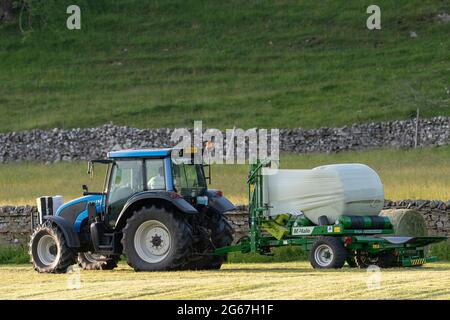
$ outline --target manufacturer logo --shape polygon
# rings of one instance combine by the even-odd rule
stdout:
[[[313,233],[314,227],[294,227],[292,230],[292,235],[309,235]]]

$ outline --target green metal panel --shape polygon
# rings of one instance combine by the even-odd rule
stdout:
[[[315,225],[304,215],[302,214],[296,217],[291,221],[294,226],[311,226]]]
[[[375,223],[374,219],[383,220],[383,225],[382,229],[391,229],[393,228],[391,223],[388,217],[376,216],[376,218],[371,216],[352,217],[352,216],[343,215],[338,218],[339,224],[341,224],[347,229],[353,229],[356,227],[353,224],[355,219],[358,219],[358,221],[362,221],[362,225],[360,229],[375,229]]]
[[[420,266],[426,263],[434,262],[437,261],[437,257],[433,256],[429,256],[431,257],[422,258],[424,257],[411,257],[403,258],[401,261],[401,265],[404,267],[411,267]]]

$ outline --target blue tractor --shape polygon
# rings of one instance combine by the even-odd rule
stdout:
[[[49,273],[64,273],[72,265],[78,263],[84,269],[115,269],[122,254],[126,256],[127,263],[137,271],[181,270],[190,269],[219,269],[226,258],[226,254],[218,255],[212,253],[216,248],[229,246],[233,240],[232,229],[223,213],[236,209],[234,205],[223,196],[221,191],[208,189],[207,182],[211,180],[210,167],[194,161],[196,154],[194,149],[187,150],[163,149],[109,151],[107,159],[88,161],[88,173],[92,175],[95,167],[105,165],[106,173],[103,190],[99,192],[90,192],[85,184],[83,196],[61,205],[57,204],[55,197],[38,197],[38,215],[32,215],[32,233],[29,250],[35,271]],[[208,176],[204,173],[208,167]]]

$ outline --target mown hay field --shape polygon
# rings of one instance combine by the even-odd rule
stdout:
[[[450,263],[436,263],[417,268],[400,268],[383,270],[379,273],[369,272],[363,269],[319,270],[313,270],[307,262],[279,263],[227,264],[217,271],[197,271],[136,273],[125,264],[120,264],[119,268],[112,271],[82,271],[78,274],[74,273],[58,275],[48,274],[39,274],[32,269],[31,265],[0,265],[0,299],[142,299],[316,299],[450,299]]]

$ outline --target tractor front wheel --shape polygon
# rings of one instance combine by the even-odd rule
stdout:
[[[128,264],[136,271],[151,271],[178,270],[183,268],[187,264],[187,260],[192,251],[192,232],[187,222],[182,216],[171,210],[153,206],[148,208],[144,207],[134,213],[132,217],[128,219],[125,227],[123,233],[122,241],[124,253],[126,255]]]
[[[93,253],[89,252],[80,252],[78,255],[78,263],[80,267],[84,270],[112,270],[117,267],[118,261],[120,260],[120,256],[106,256]]]
[[[309,255],[310,262],[313,268],[321,269],[342,268],[346,260],[347,256],[347,251],[346,249],[339,239],[332,237],[319,237],[313,245]]]
[[[63,233],[59,230],[57,226],[53,226],[50,222],[48,222],[35,228],[34,232],[32,234],[29,246],[29,254],[35,270],[42,273],[65,273],[70,266],[76,263],[76,255],[74,251],[67,246]]]

